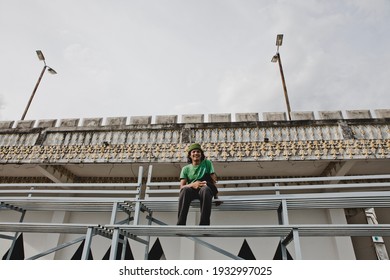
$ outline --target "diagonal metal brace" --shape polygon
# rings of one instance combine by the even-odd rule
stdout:
[[[222,254],[233,259],[238,260],[244,260],[238,256],[231,253],[218,247],[199,238],[195,237],[185,237],[196,242],[206,247]],[[157,224],[162,225],[167,225],[167,224],[152,217],[148,216],[146,218]]]

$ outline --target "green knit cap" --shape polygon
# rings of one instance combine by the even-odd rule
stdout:
[[[203,151],[200,144],[196,143],[191,144],[188,148],[188,152],[192,152],[190,151],[197,149],[203,152]]]

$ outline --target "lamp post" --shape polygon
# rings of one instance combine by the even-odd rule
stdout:
[[[57,72],[53,69],[50,67],[46,65],[45,58],[42,52],[43,51],[37,50],[36,52],[39,59],[40,60],[44,62],[44,66],[41,72],[37,82],[34,88],[26,107],[24,112],[21,118],[21,120],[24,120],[25,117],[29,108],[34,97],[41,80],[46,70],[47,69],[49,73],[53,74],[57,74]]]
[[[271,61],[271,62],[275,63],[278,62],[281,76],[283,87],[286,105],[287,107],[287,111],[289,120],[291,120],[291,111],[290,104],[288,96],[286,84],[283,71],[281,59],[279,51],[279,47],[282,45],[283,39],[283,34],[278,34],[276,40],[277,51],[276,53],[273,57]]]

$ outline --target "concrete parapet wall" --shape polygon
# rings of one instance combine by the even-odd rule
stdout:
[[[178,116],[176,115],[160,115],[156,116],[156,124],[172,124],[177,123],[177,120]]]
[[[348,119],[364,119],[373,117],[371,115],[371,114],[370,110],[348,110],[346,111]]]
[[[123,125],[128,118],[112,118],[102,125],[102,118],[90,119],[83,119],[83,127],[76,127],[80,119],[61,120],[68,127],[54,127],[56,120],[38,121],[38,127],[32,127],[37,121],[19,121],[16,128],[11,128],[12,122],[0,122],[0,138],[0,163],[26,163],[30,164],[63,163],[95,163],[172,162],[184,162],[186,146],[192,143],[203,143],[209,155],[219,161],[254,161],[263,160],[267,161],[282,160],[335,160],[379,158],[384,159],[390,158],[388,150],[390,138],[389,130],[390,118],[335,120],[331,113],[328,120],[262,121],[251,121],[257,118],[257,114],[237,115],[235,122],[229,122],[230,114],[214,116],[214,123],[177,123],[177,116],[160,117],[156,121],[162,124],[151,124],[152,116],[133,118],[131,125]],[[310,111],[308,116],[304,113],[293,118],[313,118]],[[203,119],[203,115],[189,116],[189,119]],[[285,116],[285,113],[265,115],[269,117]]]
[[[341,111],[320,111],[319,114],[320,119],[329,120],[343,119],[343,116]]]
[[[103,119],[104,118],[84,118],[82,124],[82,126],[87,127],[97,127],[102,125]]]
[[[264,114],[263,112],[263,117],[264,121],[283,121],[287,120],[285,112],[265,112]]]
[[[220,122],[231,122],[231,114],[209,114],[208,117],[209,122],[213,123]]]
[[[0,129],[8,129],[13,127],[14,123],[14,121],[0,121]]]
[[[60,122],[60,127],[77,127],[79,123],[79,119],[62,119]]]
[[[308,112],[291,112],[291,119],[294,120],[314,120],[314,112],[310,111],[306,111]]]
[[[204,123],[204,115],[202,114],[190,114],[186,115],[182,115],[182,123]]]
[[[57,120],[55,119],[49,119],[47,120],[39,120],[38,123],[37,127],[43,128],[54,127],[56,126]]]
[[[127,118],[125,117],[110,117],[106,119],[106,124],[104,125],[111,126],[119,126],[126,125]]]
[[[134,117],[130,117],[130,124],[135,125],[144,125],[151,124],[152,116],[132,116]]]
[[[80,127],[105,127],[114,126],[137,125],[147,125],[156,124],[160,125],[182,123],[186,124],[205,123],[205,114],[185,114],[181,116],[175,115],[156,115],[154,123],[151,116],[112,117],[102,118],[85,118],[83,119],[73,118],[57,120],[55,119],[41,120],[28,120],[6,121],[0,121],[0,129],[10,129],[14,128],[21,129],[30,129],[35,127],[42,128],[61,127],[65,128]],[[254,112],[250,113],[238,113],[234,114],[235,120],[232,119],[232,114],[228,113],[212,114],[207,115],[207,123],[247,122],[255,122],[262,121],[266,122],[273,121],[289,121],[286,112],[266,112],[262,113],[262,119],[259,118],[259,113]],[[319,111],[316,119],[314,111],[291,111],[291,121],[318,120],[344,120],[343,111]],[[368,119],[373,118],[370,110],[346,110],[346,119]],[[379,119],[390,118],[390,109],[376,109],[374,116]]]
[[[390,118],[390,109],[379,109],[375,110],[376,117],[379,118]]]
[[[35,123],[35,120],[19,120],[21,121],[17,121],[16,126],[16,128],[20,128],[25,129],[33,128]]]
[[[259,121],[259,118],[258,113],[236,113],[236,121],[239,122],[255,121]]]

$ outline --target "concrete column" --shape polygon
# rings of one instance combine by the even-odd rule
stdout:
[[[52,216],[51,223],[67,223],[69,219],[69,212],[63,211],[54,211]],[[55,246],[59,246],[58,245],[63,243],[64,237],[64,235],[62,234],[56,233],[54,234],[47,234],[46,237],[49,245],[50,244],[55,244]],[[59,252],[60,251],[55,251],[53,255],[53,259],[55,260]]]
[[[335,248],[338,255],[338,259],[343,260],[356,260],[356,259],[353,246],[352,241],[350,237],[333,237],[334,239]],[[343,209],[329,209],[328,211],[330,223],[333,224],[347,224],[346,217]]]

